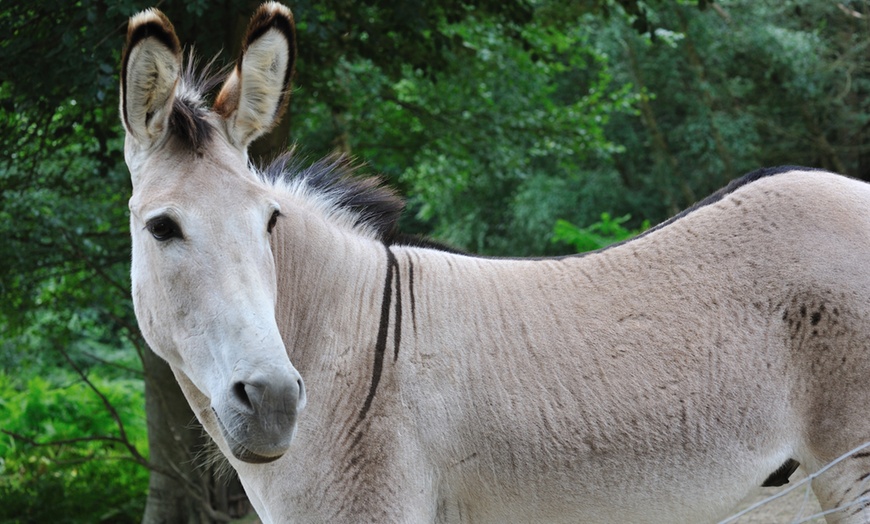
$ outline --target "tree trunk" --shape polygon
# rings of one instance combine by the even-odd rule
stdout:
[[[685,13],[681,6],[677,6],[676,11],[684,38],[684,48],[687,54],[691,68],[695,73],[700,93],[709,119],[710,132],[714,141],[714,146],[718,156],[723,163],[725,171],[721,181],[723,185],[739,174],[735,170],[732,156],[716,123],[715,114],[715,103],[710,91],[703,61],[692,39]]]
[[[641,117],[645,127],[650,134],[653,158],[660,167],[659,172],[663,166],[669,178],[676,180],[686,202],[690,204],[696,201],[695,194],[686,181],[680,169],[676,158],[671,151],[665,135],[659,126],[648,95],[640,62],[631,40],[634,36],[630,34],[624,43],[630,69],[634,82],[641,94],[639,102]],[[677,203],[675,196],[671,193],[667,180],[663,180],[659,185],[664,194],[663,196],[670,214],[676,214],[682,208],[684,203]]]
[[[145,373],[145,397],[150,457],[153,468],[150,475],[148,497],[142,524],[173,523],[207,523],[226,522],[250,512],[250,507],[235,473],[228,465],[229,473],[220,474],[209,451],[213,445],[195,418],[168,365],[151,351],[146,349],[143,354]]]

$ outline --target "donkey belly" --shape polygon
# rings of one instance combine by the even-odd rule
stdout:
[[[461,491],[444,498],[454,500],[453,516],[466,515],[469,522],[585,522],[690,523],[713,522],[728,515],[729,510],[789,457],[793,448],[771,434],[769,444],[763,449],[746,449],[737,433],[730,440],[711,437],[694,440],[690,437],[678,442],[665,436],[674,434],[672,426],[630,428],[631,421],[613,420],[612,428],[600,427],[595,431],[585,431],[581,426],[558,431],[541,417],[535,424],[514,429],[528,431],[525,439],[511,431],[491,433],[484,445],[487,449],[470,458],[451,475],[450,486],[462,486]],[[453,517],[445,522],[460,521]]]
[[[531,463],[538,457],[522,454],[530,449],[506,451],[509,456],[492,459],[493,469],[466,470],[466,477],[454,485],[463,485],[462,491],[445,497],[453,511],[445,512],[443,522],[585,522],[692,523],[715,522],[729,515],[737,503],[763,482],[758,478],[775,471],[790,454],[785,444],[778,450],[767,452],[746,452],[742,455],[734,455],[732,450],[711,443],[710,450],[647,450],[646,456],[628,448],[619,454],[596,454],[580,449],[577,454],[559,454],[548,457],[553,465],[545,469]]]
[[[463,503],[462,498],[445,502],[445,510],[440,513],[437,522],[452,523],[466,522],[499,524],[507,522],[516,523],[603,523],[670,524],[681,523],[690,524],[715,523],[732,513],[731,509],[750,492],[744,485],[705,483],[702,491],[687,489],[676,493],[662,490],[660,476],[652,475],[621,491],[606,491],[599,485],[593,490],[581,489],[582,478],[564,483],[540,483],[530,490],[527,486],[522,496],[515,496],[516,490],[480,490],[468,496],[488,497]]]
[[[473,522],[710,522],[721,517],[795,453],[799,425],[791,409],[782,360],[773,356],[785,354],[784,338],[747,327],[730,334],[712,325],[694,326],[698,333],[671,331],[664,322],[656,327],[638,325],[654,321],[650,318],[634,321],[624,330],[588,334],[587,352],[555,345],[540,353],[534,346],[512,350],[530,361],[522,362],[494,359],[492,366],[476,365],[477,374],[458,396],[471,401],[452,411],[466,414],[450,460],[448,483],[457,505],[453,515],[473,515]],[[711,340],[702,333],[718,335]]]

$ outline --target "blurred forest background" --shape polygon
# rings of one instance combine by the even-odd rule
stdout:
[[[255,145],[255,156],[267,159],[294,142],[312,159],[339,148],[360,158],[408,196],[404,230],[433,236],[458,248],[491,255],[550,255],[597,248],[662,220],[746,172],[762,166],[793,164],[819,167],[870,180],[870,53],[870,0],[480,0],[327,0],[290,2],[298,23],[298,72],[289,113],[278,130]],[[226,522],[249,509],[237,483],[209,461],[204,439],[165,365],[150,354],[137,329],[129,297],[128,173],[123,161],[117,78],[127,17],[153,3],[146,0],[0,0],[0,432],[0,522]],[[179,37],[205,61],[218,54],[218,65],[234,61],[246,22],[258,2],[247,0],[154,1],[174,21]]]

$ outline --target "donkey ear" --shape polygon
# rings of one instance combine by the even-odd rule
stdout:
[[[269,2],[260,6],[252,18],[243,42],[242,51],[234,69],[223,85],[215,101],[214,110],[226,119],[230,140],[243,151],[255,139],[267,132],[279,121],[287,106],[296,56],[295,28],[292,13],[288,8],[276,2]]]
[[[181,50],[179,41],[170,22],[163,13],[155,9],[149,9],[134,16],[129,21],[126,47],[122,62],[121,81],[121,114],[127,132],[146,148],[153,144],[162,137],[166,130],[175,95],[175,89],[181,71]]]

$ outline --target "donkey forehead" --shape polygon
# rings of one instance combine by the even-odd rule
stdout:
[[[258,207],[271,204],[272,200],[266,188],[248,168],[243,157],[234,153],[229,146],[209,148],[206,152],[194,153],[175,140],[171,140],[166,145],[143,161],[130,203],[131,210],[141,214],[153,209],[168,206],[176,207],[183,211],[214,209],[215,213],[228,213],[253,206]]]

